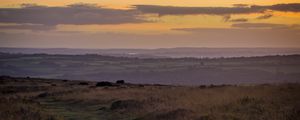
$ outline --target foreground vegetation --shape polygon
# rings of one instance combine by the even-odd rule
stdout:
[[[300,119],[300,85],[295,83],[293,84],[272,84],[250,85],[228,85],[176,86],[156,85],[119,83],[99,82],[76,81],[47,79],[29,78],[16,78],[5,76],[0,77],[0,118],[7,120],[58,120],[62,119],[79,120],[145,120],[295,120]]]

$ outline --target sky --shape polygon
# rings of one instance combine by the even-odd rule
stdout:
[[[188,47],[201,47],[224,48],[233,47],[244,48],[268,47],[271,48],[300,48],[300,0],[183,0],[83,0],[0,0],[0,47],[44,48],[144,48],[148,49],[157,48]]]

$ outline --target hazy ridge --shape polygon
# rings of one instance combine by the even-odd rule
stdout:
[[[188,57],[205,58],[229,57],[247,57],[256,56],[279,55],[283,55],[300,54],[300,48],[191,48],[187,47],[175,48],[170,48],[148,49],[84,49],[62,48],[9,48],[1,47],[0,52],[9,53],[35,54],[39,53],[46,54],[59,54],[72,55],[95,54],[115,56],[133,57],[148,58],[163,58],[167,57],[174,58]]]

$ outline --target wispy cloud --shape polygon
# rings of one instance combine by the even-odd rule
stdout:
[[[278,4],[270,6],[264,6],[267,8],[273,10],[281,11],[290,12],[300,12],[300,3],[293,3],[289,4]]]
[[[247,31],[260,30],[258,31],[264,30],[262,31],[269,30],[296,30],[298,33],[300,29],[300,25],[298,24],[293,24],[289,25],[285,24],[281,24],[263,23],[235,23],[230,26],[233,28],[173,28],[172,30],[182,31],[191,32],[211,31],[215,31],[216,33],[221,31],[223,32],[227,30],[230,31]]]
[[[218,15],[237,14],[259,13],[269,10],[283,11],[292,12],[300,12],[300,3],[292,3],[290,4],[279,4],[267,6],[262,6],[254,5],[250,6],[243,4],[235,4],[234,7],[189,7],[169,6],[149,5],[135,5],[136,9],[144,13],[155,13],[161,15],[178,15],[195,14],[199,14]]]
[[[236,18],[238,19],[234,19],[228,20],[231,22],[247,22],[249,20],[245,18]]]
[[[249,7],[251,5],[245,4],[234,4],[231,6],[238,7]]]
[[[223,17],[223,21],[226,22],[246,22],[249,20],[245,18],[240,18],[232,19],[231,15],[224,15]]]
[[[269,14],[265,14],[261,16],[259,16],[255,19],[260,19],[260,20],[264,19],[268,19],[274,16],[272,15],[274,14],[267,13]]]
[[[34,24],[17,24],[15,25],[0,25],[0,29],[12,29],[21,30],[25,30],[40,31],[44,31],[53,30],[57,27],[53,26],[46,25]]]
[[[224,15],[223,17],[223,21],[226,22],[228,22],[231,18],[231,16],[229,15]]]
[[[232,27],[237,28],[244,28],[248,29],[252,28],[259,29],[283,29],[290,28],[290,25],[283,24],[279,24],[263,23],[235,23],[237,24],[232,24]]]
[[[136,9],[139,10],[144,13],[155,13],[161,15],[176,15],[195,14],[201,14],[218,15],[237,14],[243,14],[252,13],[263,12],[264,10],[264,8],[258,7],[219,7],[186,7],[168,6],[149,5],[136,5]]]

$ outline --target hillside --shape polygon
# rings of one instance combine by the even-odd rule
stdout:
[[[29,76],[34,77],[49,78],[79,80],[108,81],[114,81],[119,79],[123,79],[132,83],[149,83],[181,85],[220,84],[234,84],[269,83],[294,82],[299,82],[300,74],[300,55],[272,56],[250,57],[220,58],[141,58],[115,57],[91,54],[83,55],[59,55],[37,54],[12,54],[2,53],[0,56],[0,75],[5,75],[25,77]]]
[[[295,120],[300,119],[300,84],[266,84],[246,86],[242,85],[221,85],[217,86],[213,85],[205,86],[204,85],[191,87],[183,86],[176,86],[141,84],[134,84],[122,83],[116,84],[112,83],[106,84],[89,81],[78,81],[30,78],[16,78],[5,76],[0,76],[0,118],[7,120],[100,120],[193,120],[263,120],[267,119],[272,120]]]

